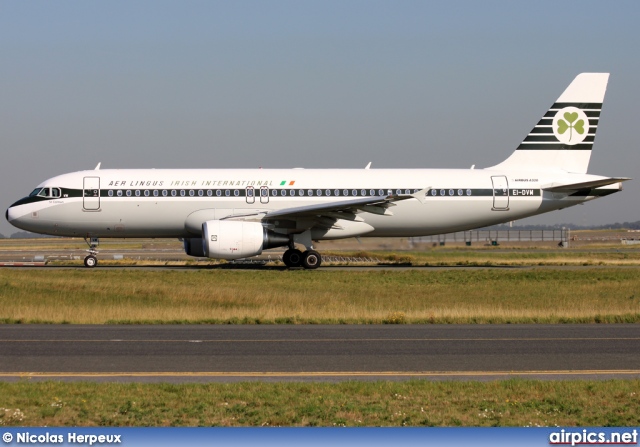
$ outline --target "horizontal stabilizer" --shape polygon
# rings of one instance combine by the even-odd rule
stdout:
[[[613,184],[625,181],[630,180],[630,178],[609,178],[585,182],[575,183],[571,184],[559,185],[554,184],[548,187],[542,187],[543,191],[556,192],[569,192],[584,189],[589,189],[596,188]]]

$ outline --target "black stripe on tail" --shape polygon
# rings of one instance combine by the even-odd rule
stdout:
[[[597,129],[599,122],[600,113],[602,108],[602,103],[554,103],[553,105],[532,130],[518,147],[517,150],[591,150],[593,146]],[[582,110],[588,118],[589,124],[586,137],[579,144],[566,144],[558,140],[554,132],[553,125],[554,118],[558,112],[567,107],[574,107]]]

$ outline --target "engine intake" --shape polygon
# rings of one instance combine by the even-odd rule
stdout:
[[[266,229],[260,222],[252,222],[217,220],[212,220],[202,223],[202,241],[203,255],[210,258],[225,259],[230,260],[253,256],[261,254],[263,250],[288,245],[290,237]]]

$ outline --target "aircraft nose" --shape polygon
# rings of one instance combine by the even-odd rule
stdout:
[[[5,212],[5,217],[8,222],[13,226],[27,231],[31,231],[31,226],[30,222],[25,218],[28,217],[24,215],[24,211],[20,205],[16,205],[14,204],[8,208]]]
[[[5,216],[6,220],[10,223],[15,224],[16,222],[19,218],[18,211],[16,210],[16,206],[13,206],[13,205],[6,209]]]
[[[23,207],[20,206],[28,203],[27,198],[23,198],[12,204],[8,207],[5,213],[5,217],[8,222],[13,224],[24,214]]]

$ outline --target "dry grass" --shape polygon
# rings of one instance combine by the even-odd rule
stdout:
[[[216,270],[156,271],[124,270],[0,270],[0,322],[57,322],[97,324],[122,322],[169,323],[475,323],[592,322],[640,322],[640,277],[635,269],[600,268],[572,270],[535,269],[531,270],[485,269],[478,270],[344,271]]]

